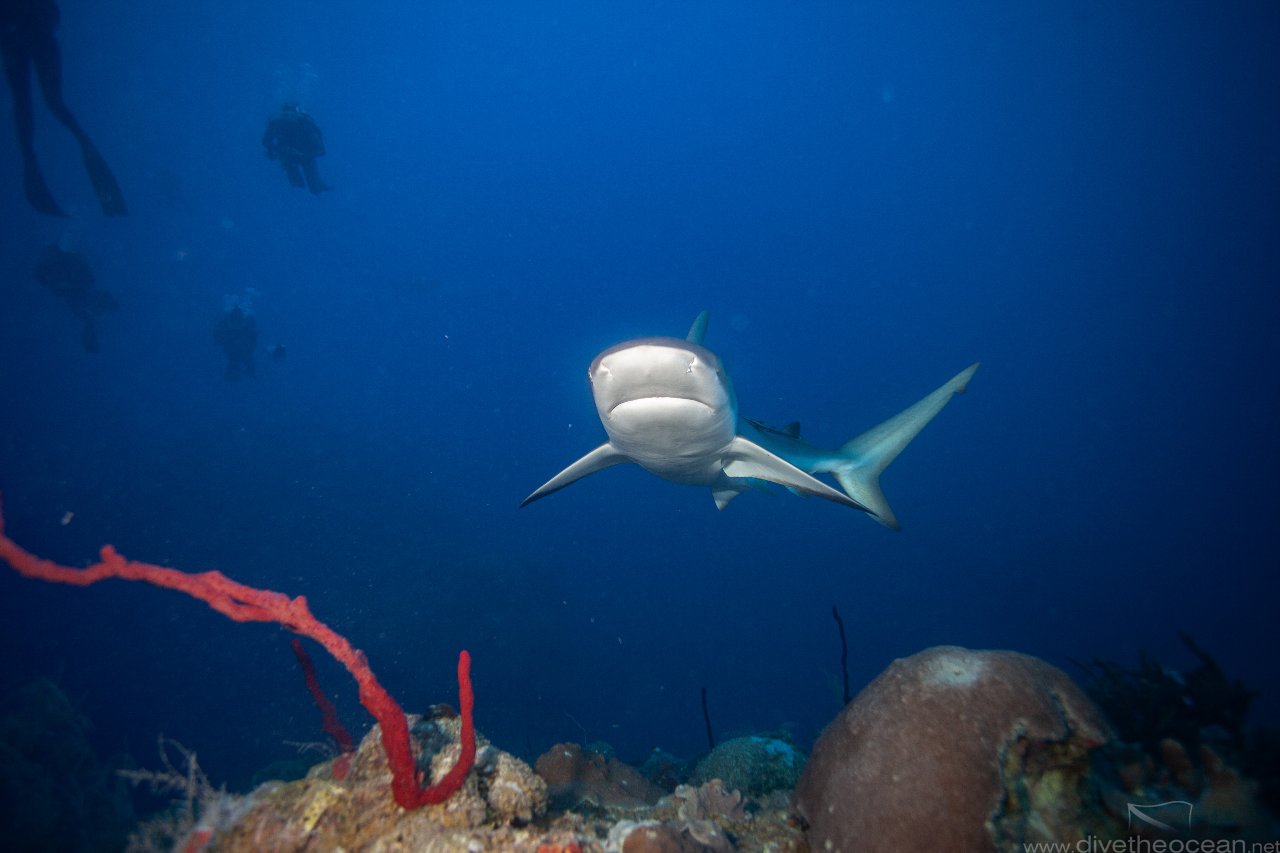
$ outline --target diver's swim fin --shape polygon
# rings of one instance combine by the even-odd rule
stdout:
[[[106,162],[89,140],[85,138],[80,141],[85,167],[105,216],[124,216],[128,213],[122,192],[114,176]]]
[[[33,162],[26,162],[24,166],[24,192],[27,199],[33,208],[39,212],[56,217],[66,218],[67,214],[60,208],[47,185],[37,164]]]

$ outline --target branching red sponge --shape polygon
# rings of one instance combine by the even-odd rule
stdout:
[[[364,655],[345,638],[314,617],[302,595],[292,599],[282,593],[250,587],[236,582],[217,571],[190,574],[170,568],[125,559],[110,545],[102,546],[99,562],[82,569],[64,566],[38,557],[20,547],[4,533],[3,515],[0,511],[0,558],[25,577],[82,587],[111,578],[138,581],[181,592],[207,603],[211,608],[237,622],[274,622],[293,632],[316,641],[350,672],[359,685],[359,700],[380,724],[382,741],[392,773],[392,788],[395,801],[406,810],[445,801],[462,786],[474,762],[476,749],[473,719],[474,699],[470,678],[470,658],[466,649],[460,652],[457,671],[461,720],[461,751],[457,762],[438,784],[423,787],[411,748],[406,716],[396,700],[379,684]]]

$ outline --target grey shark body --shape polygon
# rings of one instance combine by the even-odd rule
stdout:
[[[877,475],[946,402],[945,398],[930,414],[920,408],[927,400],[864,435],[869,436],[915,411],[879,442],[859,445],[862,457],[846,459],[843,468],[831,460],[834,452],[821,450],[794,436],[748,420],[749,435],[739,433],[737,402],[733,386],[718,357],[702,345],[707,316],[705,311],[695,322],[687,338],[646,338],[628,341],[605,350],[592,361],[589,373],[596,409],[609,439],[550,479],[521,502],[523,507],[592,473],[628,461],[673,482],[710,488],[720,509],[744,490],[765,481],[870,513],[892,527],[897,524],[879,492]],[[844,494],[811,475],[832,472],[846,488]],[[893,447],[897,447],[883,464],[876,465]],[[857,482],[852,492],[844,479]]]

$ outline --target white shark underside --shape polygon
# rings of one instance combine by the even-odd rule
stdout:
[[[878,475],[883,469],[964,384],[976,365],[913,407],[834,452],[822,451],[793,434],[748,421],[750,437],[738,434],[737,405],[733,387],[718,357],[701,345],[708,315],[703,311],[685,339],[647,338],[625,342],[602,352],[593,362],[588,373],[598,413],[609,439],[546,482],[523,501],[522,507],[601,469],[630,461],[672,482],[709,487],[720,509],[755,481],[766,481],[868,512],[892,528],[898,525],[878,489]],[[812,476],[825,471],[834,474],[845,489],[844,494]]]

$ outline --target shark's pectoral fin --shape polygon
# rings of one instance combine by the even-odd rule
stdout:
[[[804,493],[813,495],[867,512],[867,507],[813,477],[774,454],[741,436],[736,436],[724,454],[723,473],[731,478],[753,478],[773,482]],[[716,504],[723,506],[718,495]]]
[[[524,499],[520,505],[522,507],[563,488],[592,473],[617,464],[631,461],[631,459],[618,451],[610,444],[606,442],[568,466]]]

